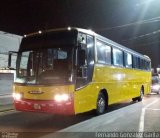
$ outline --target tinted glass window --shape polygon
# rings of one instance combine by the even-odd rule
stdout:
[[[129,68],[132,68],[132,55],[128,53],[125,53],[125,66]]]
[[[150,70],[150,62],[143,59],[143,61],[141,61],[142,69],[145,70]],[[142,59],[141,58],[141,60],[142,60]]]
[[[111,47],[106,45],[105,44],[104,54],[106,63],[109,64],[111,64]]]
[[[146,70],[151,70],[150,64],[151,64],[149,61],[145,61],[145,64]]]
[[[113,49],[113,63],[114,65],[123,66],[123,52],[121,50],[114,48]]]
[[[72,46],[76,44],[77,40],[77,32],[73,30],[74,31],[70,30],[72,31],[62,31],[56,32],[44,33],[40,35],[36,35],[32,37],[27,37],[22,39],[22,42],[20,46],[20,51],[27,51],[35,49],[36,50],[40,48],[44,48],[44,49],[48,48],[52,48],[52,47],[56,48],[63,47],[70,47],[72,44]]]
[[[133,57],[133,67],[139,69],[140,67],[140,59],[138,57],[134,56]]]
[[[97,55],[98,63],[111,64],[111,47],[102,42],[98,41],[97,42]]]
[[[87,53],[88,59],[87,57],[88,63],[88,68],[87,72],[88,76],[88,81],[91,81],[92,80],[94,65],[94,40],[92,36],[87,36]]]
[[[145,70],[146,69],[145,64],[145,60],[144,59],[140,59],[140,69]]]

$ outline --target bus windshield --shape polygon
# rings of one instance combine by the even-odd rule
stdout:
[[[72,68],[72,47],[66,47],[68,48],[60,47],[58,48],[52,48],[37,50],[33,50],[21,52],[19,55],[18,67],[17,76],[17,82],[27,83],[36,84],[47,84],[71,82],[71,80],[72,74],[71,76]]]

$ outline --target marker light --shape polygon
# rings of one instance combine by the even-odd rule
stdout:
[[[37,32],[40,34],[43,32],[40,30]]]
[[[66,28],[70,31],[71,29],[71,27]]]
[[[60,94],[62,95],[58,94],[56,96],[55,94],[54,100],[58,102],[67,101],[69,100],[69,95],[67,94]]]
[[[15,100],[21,100],[22,98],[22,94],[18,93],[13,93],[13,95],[12,95]]]

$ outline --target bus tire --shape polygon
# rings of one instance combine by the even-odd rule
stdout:
[[[137,98],[132,98],[132,101],[135,102],[137,101]]]
[[[141,87],[140,95],[137,100],[138,100],[138,102],[142,101],[144,94],[144,92],[142,88]]]
[[[100,92],[97,99],[96,110],[96,114],[99,115],[104,114],[106,109],[106,100],[105,95],[101,92]]]

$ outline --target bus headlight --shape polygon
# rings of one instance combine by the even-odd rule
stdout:
[[[13,95],[12,95],[15,100],[21,100],[23,96],[22,95],[21,93],[13,93]]]
[[[58,102],[67,101],[69,100],[70,96],[67,94],[57,94],[56,96],[55,94],[54,100]]]

